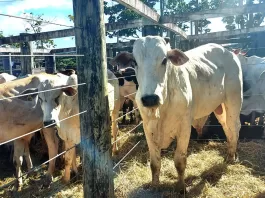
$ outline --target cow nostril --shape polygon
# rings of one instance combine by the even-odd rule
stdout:
[[[144,96],[141,98],[143,105],[143,106],[147,107],[151,107],[156,106],[159,104],[159,96],[155,94],[151,95],[148,95]]]

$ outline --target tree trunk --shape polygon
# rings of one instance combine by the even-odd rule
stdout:
[[[114,197],[113,169],[113,165],[111,157],[111,141],[110,116],[108,103],[107,80],[106,47],[105,34],[104,11],[103,6],[105,1],[101,0],[73,0],[74,15],[76,48],[77,54],[83,54],[83,57],[78,57],[77,60],[78,82],[87,84],[83,86],[79,86],[78,91],[80,112],[86,110],[88,111],[84,114],[80,115],[81,131],[81,146],[83,158],[83,184],[84,198],[93,197],[97,198],[102,197]]]

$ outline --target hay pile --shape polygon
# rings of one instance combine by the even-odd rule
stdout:
[[[160,178],[160,184],[157,188],[153,188],[150,184],[151,178],[151,171],[149,167],[149,155],[146,142],[142,132],[138,132],[124,138],[120,145],[118,156],[114,156],[114,163],[118,162],[140,139],[140,144],[130,154],[115,170],[116,174],[114,179],[115,185],[115,193],[116,197],[151,197],[185,197],[189,198],[202,197],[220,198],[227,197],[231,198],[235,197],[240,198],[246,198],[250,197],[257,198],[265,197],[265,145],[264,141],[259,141],[239,142],[238,151],[240,162],[233,165],[228,165],[224,163],[224,159],[226,152],[226,144],[223,142],[217,142],[199,143],[194,141],[190,141],[185,181],[187,186],[187,193],[184,195],[179,195],[174,189],[177,179],[177,173],[173,161],[173,157],[175,145],[173,143],[167,150],[162,153],[162,162]],[[56,197],[60,198],[67,197],[72,197],[79,198],[83,197],[81,178],[71,184],[64,186],[60,181],[62,171],[58,171],[56,175],[54,182],[49,189],[40,189],[37,183],[33,183],[27,178],[26,185],[18,195],[22,198],[27,197]],[[12,193],[5,191],[0,191],[0,197],[12,197]],[[8,178],[0,182],[2,184],[11,179]],[[129,130],[126,127],[120,135]],[[33,178],[40,178],[38,175]]]

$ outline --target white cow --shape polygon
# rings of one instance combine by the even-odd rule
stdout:
[[[216,44],[207,44],[185,52],[185,53],[177,49],[171,49],[168,43],[169,39],[164,39],[158,36],[148,36],[137,39],[133,47],[133,55],[121,57],[121,61],[127,62],[136,60],[137,66],[135,66],[136,74],[139,84],[139,88],[137,92],[136,99],[143,121],[144,129],[149,149],[151,161],[152,181],[153,184],[158,184],[161,164],[161,149],[167,148],[174,139],[177,138],[177,146],[174,159],[179,178],[177,190],[185,190],[184,177],[187,155],[187,149],[190,137],[192,122],[214,112],[225,132],[227,138],[228,148],[228,152],[227,161],[234,161],[236,157],[237,142],[241,125],[239,118],[242,101],[242,73],[240,63],[236,55]]]
[[[0,143],[7,141],[30,132],[42,127],[42,111],[40,105],[37,101],[37,94],[32,95],[15,98],[2,100],[0,102]],[[29,93],[36,92],[36,88],[39,82],[37,78],[29,77],[28,78],[20,79],[13,81],[0,84],[0,97],[1,99],[17,95],[25,94]],[[16,187],[20,189],[22,182],[22,173],[21,168],[23,161],[23,156],[25,156],[26,161],[28,170],[32,168],[32,163],[29,150],[29,143],[31,139],[34,134],[29,135],[14,141],[14,150],[13,161],[16,168],[16,177],[19,178]]]
[[[243,102],[242,107],[241,114],[249,117],[250,114],[252,114],[250,123],[253,124],[255,123],[255,118],[259,116],[260,116],[259,123],[261,125],[263,125],[263,115],[265,112],[265,94],[264,96],[265,91],[264,87],[265,83],[265,57],[261,57],[255,56],[245,57],[243,53],[240,52],[240,50],[234,50],[234,53],[237,54],[242,66],[243,80],[244,99]],[[264,138],[265,136],[265,131],[264,129],[263,136]],[[256,114],[257,113],[260,115],[256,116]]]
[[[256,56],[246,57],[243,55],[236,52],[233,53],[236,53],[241,63],[243,76],[243,84],[245,89],[244,92],[244,98],[242,106],[242,110],[241,114],[245,115],[249,115],[251,112],[255,111],[259,113],[264,113],[265,111],[265,96],[264,94],[265,90],[264,86],[265,80],[265,58],[263,58]]]
[[[76,86],[73,87],[63,88],[62,87],[70,85],[77,85],[77,75],[75,74],[68,76],[61,74],[54,75],[46,74],[42,74],[37,76],[39,77],[41,83],[38,87],[38,91],[43,91],[51,89],[58,89],[51,91],[47,92],[39,93],[39,98],[41,102],[41,106],[44,114],[43,119],[44,126],[55,124],[58,129],[58,134],[61,139],[65,141],[65,148],[66,150],[72,147],[76,144],[80,143],[80,125],[79,116],[75,116],[69,119],[60,122],[60,120],[79,113],[78,96]],[[112,72],[108,71],[108,78],[113,80],[109,81],[108,85],[108,89],[109,107],[112,120],[112,132],[115,142],[117,135],[118,128],[116,120],[118,117],[120,104],[119,91],[119,86],[118,81],[115,76]],[[75,148],[65,153],[65,174],[64,172],[63,182],[69,182],[70,178],[70,168],[72,167],[73,171],[77,174],[76,157],[76,153]],[[54,141],[54,137],[48,136],[50,137],[45,137],[48,145],[49,153],[49,158],[53,157],[57,154],[58,150],[58,142]],[[51,152],[51,147],[52,148],[56,148]],[[54,171],[50,171],[51,174]],[[116,149],[114,145],[114,150]],[[51,153],[53,156],[50,156]]]
[[[0,84],[11,81],[16,79],[18,77],[9,74],[7,73],[1,73],[0,76]]]
[[[58,134],[62,140],[64,140],[66,150],[72,147],[74,148],[65,153],[65,172],[63,178],[63,182],[68,182],[70,179],[70,172],[71,166],[74,173],[77,174],[76,155],[76,150],[74,145],[80,143],[80,127],[79,116],[75,116],[61,122],[59,121],[61,120],[79,113],[78,97],[77,92],[77,86],[63,88],[55,90],[39,93],[39,99],[41,103],[41,107],[43,111],[43,122],[44,126],[49,126],[53,127],[52,124],[56,124],[58,127]],[[63,87],[67,85],[77,85],[77,77],[75,74],[68,76],[58,73],[57,75],[43,74],[37,75],[41,83],[39,84],[38,89],[40,91],[50,90],[51,89]],[[49,153],[49,158],[55,156],[58,152],[58,141],[53,133],[48,136],[44,133],[45,138],[48,145]],[[52,175],[54,170],[54,166],[50,168],[48,172]]]

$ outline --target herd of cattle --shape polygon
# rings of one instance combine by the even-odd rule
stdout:
[[[132,106],[140,110],[135,110],[137,124],[142,117],[145,134],[149,149],[153,184],[158,184],[161,164],[161,149],[166,149],[175,138],[177,143],[174,160],[179,177],[177,188],[185,191],[184,174],[186,166],[187,150],[191,132],[191,125],[195,128],[199,136],[209,116],[213,112],[224,130],[227,139],[228,149],[227,162],[232,162],[236,160],[237,143],[241,126],[240,114],[247,115],[254,112],[263,114],[265,110],[264,86],[265,80],[265,59],[256,56],[246,57],[237,50],[232,52],[217,44],[206,44],[185,52],[170,47],[168,38],[164,38],[157,36],[148,36],[137,39],[133,47],[133,53],[125,52],[120,53],[110,61],[111,65],[118,67],[118,73],[107,69],[109,106],[112,123],[112,134],[114,143],[113,152],[117,151],[118,147],[116,142],[118,131],[117,119],[124,104],[130,105],[132,111]],[[35,130],[41,129],[48,147],[49,160],[58,154],[58,136],[64,141],[65,149],[74,148],[65,153],[65,170],[63,178],[63,182],[69,182],[71,169],[77,175],[76,152],[74,145],[80,143],[80,132],[78,96],[78,80],[75,71],[53,74],[42,73],[17,79],[10,75],[4,73],[0,74],[0,134],[0,144]],[[22,185],[21,168],[24,155],[29,170],[33,167],[29,150],[29,143],[34,133],[14,140],[14,149],[13,160],[16,168],[17,188]],[[49,163],[46,176],[51,182],[55,167],[55,159]]]

